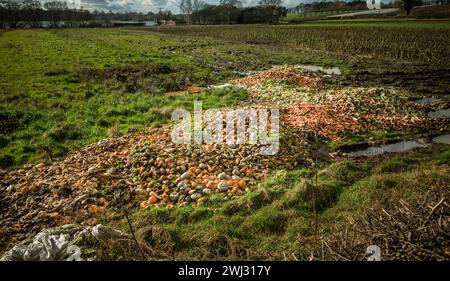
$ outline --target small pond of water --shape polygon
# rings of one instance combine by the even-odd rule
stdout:
[[[312,65],[300,65],[300,67],[304,68],[310,71],[317,72],[323,72],[329,75],[341,75],[341,71],[339,67],[326,68],[318,66]]]
[[[450,133],[445,135],[441,135],[433,138],[430,142],[411,140],[407,141],[403,141],[391,144],[370,147],[366,149],[352,152],[347,155],[350,157],[356,157],[365,156],[367,157],[379,155],[386,153],[396,153],[405,152],[416,148],[423,147],[428,147],[434,143],[443,144],[450,144]]]
[[[450,117],[450,108],[446,109],[444,109],[436,111],[430,112],[429,111],[428,116],[429,118],[442,119],[449,119]]]

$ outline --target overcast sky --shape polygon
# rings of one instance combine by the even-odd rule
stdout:
[[[133,11],[146,13],[150,11],[157,12],[160,8],[164,10],[171,10],[174,14],[179,14],[179,4],[182,0],[57,0],[66,2],[70,5],[74,3],[86,9],[93,11],[93,10],[118,12]],[[294,7],[301,3],[309,3],[315,1],[322,1],[320,0],[283,0],[282,5],[289,8]],[[241,0],[244,6],[255,6],[260,0]],[[219,0],[202,0],[209,4],[218,4]],[[38,0],[44,2],[53,1],[51,0]],[[388,2],[391,0],[382,0],[382,2]],[[23,0],[15,0],[19,2]]]
[[[129,11],[134,11],[146,13],[149,11],[157,12],[160,8],[170,10],[175,13],[179,13],[179,4],[182,0],[65,0],[68,4],[77,3],[81,2],[81,6],[86,9],[93,10],[103,10],[107,11],[110,10],[114,12]],[[293,7],[300,3],[312,2],[314,0],[283,0],[283,5],[287,7]],[[244,6],[251,6],[257,4],[258,0],[241,0]],[[219,0],[202,0],[209,4],[218,4]],[[42,2],[51,1],[49,0],[39,0]]]

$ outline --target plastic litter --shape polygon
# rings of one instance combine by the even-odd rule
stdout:
[[[88,249],[86,241],[94,239],[100,241],[106,241],[109,239],[130,239],[129,235],[127,234],[99,224],[95,226],[84,226],[73,224],[69,224],[60,227],[45,229],[32,238],[23,241],[17,244],[0,258],[0,261],[61,261],[65,260],[70,261],[79,261],[84,260],[83,256],[83,252],[90,254],[92,260],[92,249]]]

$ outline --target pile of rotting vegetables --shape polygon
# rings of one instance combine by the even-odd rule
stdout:
[[[76,151],[63,160],[47,164],[40,164],[10,171],[3,174],[1,179],[0,208],[1,237],[17,236],[16,237],[34,230],[38,231],[42,226],[50,226],[73,222],[87,221],[92,225],[102,218],[109,218],[118,214],[122,208],[137,204],[144,208],[150,205],[173,207],[187,204],[200,205],[213,193],[228,199],[243,194],[256,187],[257,183],[264,178],[274,169],[289,169],[300,165],[299,161],[305,159],[303,147],[291,141],[298,141],[302,138],[292,136],[282,140],[278,154],[271,156],[261,155],[259,145],[175,144],[171,138],[172,127],[168,126],[129,134],[123,137],[109,138]]]
[[[231,83],[236,84],[243,86],[251,86],[264,81],[273,80],[279,80],[290,81],[300,86],[307,88],[317,88],[321,87],[321,82],[320,78],[315,75],[311,73],[305,73],[301,72],[298,68],[290,66],[277,66],[269,70],[263,71],[253,75],[248,76],[244,78],[232,81]]]
[[[278,67],[234,82],[248,86],[250,94],[250,103],[268,107],[275,107],[284,110],[282,119],[288,126],[302,130],[317,136],[332,140],[337,140],[343,137],[345,132],[361,132],[375,130],[410,130],[432,128],[441,128],[448,129],[448,124],[427,118],[420,105],[411,101],[408,95],[402,92],[391,89],[379,88],[337,88],[325,89],[319,78],[294,67]],[[315,83],[310,83],[312,78]]]
[[[295,104],[288,108],[284,117],[284,121],[289,125],[296,128],[302,128],[318,136],[324,137],[332,140],[336,140],[340,138],[344,132],[356,132],[376,130],[410,130],[431,127],[432,122],[425,117],[424,114],[415,109],[415,104],[409,101],[406,97],[399,94],[393,91],[389,91],[381,88],[355,88],[351,89],[330,90],[318,93],[311,98],[309,102]]]
[[[150,206],[170,208],[190,204],[197,206],[203,204],[211,194],[216,194],[227,199],[243,194],[254,188],[273,170],[294,168],[306,161],[307,155],[303,143],[305,132],[334,140],[340,138],[344,132],[379,129],[399,129],[430,126],[430,121],[426,119],[406,97],[393,91],[379,88],[323,89],[319,76],[290,67],[278,67],[233,82],[247,87],[250,93],[249,102],[255,107],[282,108],[280,149],[276,155],[266,156],[261,154],[259,145],[239,145],[175,144],[171,138],[171,127],[155,128],[129,134],[122,137],[109,138],[75,151],[63,160],[2,172],[0,180],[0,238],[0,250],[11,242],[24,239],[28,233],[35,233],[46,227],[76,222],[86,222],[93,225],[100,219],[107,219],[118,214],[122,208],[137,205],[143,208]]]

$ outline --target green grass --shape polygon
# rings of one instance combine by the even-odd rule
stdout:
[[[75,29],[53,30],[17,30],[5,32],[0,38],[0,163],[2,167],[20,166],[29,162],[44,161],[63,156],[74,149],[109,136],[119,135],[129,131],[158,126],[167,123],[174,108],[192,106],[192,100],[201,99],[206,108],[230,106],[245,94],[226,91],[212,95],[206,93],[180,96],[165,96],[164,92],[176,91],[181,86],[193,83],[202,86],[223,83],[238,76],[242,72],[267,69],[276,64],[312,64],[325,67],[338,66],[345,75],[362,71],[382,73],[387,70],[413,72],[429,68],[443,68],[449,61],[441,59],[448,53],[448,30],[436,30],[424,32],[420,29],[381,29],[369,34],[361,27],[318,27],[243,25],[238,27],[232,26],[202,26],[155,29]],[[376,59],[368,60],[358,55],[375,55]],[[348,141],[361,138],[349,136]],[[431,64],[422,58],[438,62]]]
[[[167,124],[174,108],[192,109],[194,100],[202,100],[204,108],[229,107],[245,97],[246,91],[225,90],[206,90],[199,94],[165,95],[191,83],[201,86],[221,83],[240,76],[239,72],[267,69],[276,64],[313,64],[321,66],[340,66],[345,76],[360,71],[386,72],[393,71],[413,71],[448,67],[449,30],[378,26],[368,32],[367,26],[388,23],[374,20],[366,23],[350,21],[346,24],[365,24],[360,27],[341,26],[335,27],[269,26],[265,25],[213,27],[209,26],[150,29],[76,29],[54,30],[17,30],[5,32],[0,39],[0,167],[13,167],[63,156],[75,149],[109,136],[121,135],[130,131]],[[450,157],[448,145],[435,154],[428,148],[414,150],[402,155],[391,155],[364,160],[337,160],[333,163],[320,164],[317,171],[310,166],[288,171],[275,171],[255,189],[237,198],[229,199],[213,195],[201,206],[195,208],[191,206],[169,209],[164,206],[132,210],[132,219],[139,238],[162,258],[195,259],[309,259],[311,251],[320,252],[313,243],[305,247],[317,234],[333,238],[334,228],[347,226],[349,221],[364,220],[367,208],[390,207],[399,200],[423,196],[433,187],[448,189]],[[361,134],[349,134],[342,142],[330,143],[331,147],[360,142],[368,138],[379,139],[405,136],[403,132],[374,131]],[[128,231],[128,226],[119,215],[116,227]]]
[[[191,83],[201,86],[223,83],[239,76],[238,72],[267,69],[274,64],[316,63],[320,65],[342,65],[343,61],[336,57],[324,57],[270,48],[259,48],[239,43],[226,43],[218,44],[213,40],[202,40],[171,37],[142,30],[112,29],[65,29],[61,30],[16,30],[4,33],[0,38],[0,124],[2,131],[0,135],[0,163],[2,167],[15,167],[31,162],[44,161],[61,157],[74,149],[109,136],[119,135],[137,129],[159,126],[168,122],[173,109],[178,107],[191,108],[194,100],[202,100],[204,108],[223,107],[232,105],[246,93],[220,90],[209,91],[201,94],[178,96],[165,96],[164,92],[177,91],[179,87]]]
[[[271,45],[300,51],[311,50],[344,54],[348,56],[363,56],[372,58],[402,61],[430,63],[434,62],[443,65],[448,65],[447,57],[450,40],[450,31],[447,20],[436,24],[447,25],[445,29],[398,28],[392,23],[375,28],[360,26],[347,26],[333,25],[323,26],[283,25],[271,26],[261,25],[217,26],[191,26],[160,28],[150,28],[149,30],[154,32],[202,38],[211,38],[257,45]],[[417,27],[421,23],[407,22]]]
[[[408,201],[425,196],[432,186],[437,186],[444,190],[449,187],[450,173],[448,157],[449,146],[437,153],[432,153],[429,148],[415,150],[403,155],[389,156],[361,161],[344,160],[329,164],[323,164],[318,170],[316,179],[314,168],[275,172],[254,191],[222,204],[208,203],[209,200],[215,201],[215,197],[211,197],[203,206],[195,208],[188,206],[172,209],[164,209],[151,207],[135,211],[132,216],[136,229],[153,225],[171,232],[174,255],[178,259],[286,259],[293,259],[292,253],[297,259],[308,259],[311,252],[322,252],[320,245],[312,243],[316,231],[331,244],[335,229],[348,226],[350,221],[365,220],[367,210],[371,208],[389,208],[398,203],[400,199]],[[304,249],[307,243],[311,248]],[[317,221],[314,211],[317,210]],[[368,239],[366,247],[371,243]]]
[[[179,107],[191,108],[193,100],[200,99],[206,108],[230,106],[246,93],[220,92],[212,95],[208,93],[180,96],[165,96],[164,92],[176,91],[181,86],[193,83],[202,86],[221,83],[240,76],[239,72],[267,69],[276,64],[313,64],[323,66],[340,66],[344,74],[354,67],[358,69],[375,66],[352,56],[286,48],[282,43],[277,46],[268,44],[257,47],[243,42],[218,42],[213,39],[195,39],[150,32],[144,29],[65,29],[61,30],[17,30],[5,32],[0,38],[0,124],[2,131],[0,135],[0,163],[2,167],[15,167],[31,162],[51,160],[65,155],[72,150],[106,137],[118,135],[148,127],[159,126],[168,122],[173,109]],[[387,67],[385,61],[378,66]]]
[[[72,30],[51,31],[37,30],[19,30],[5,33],[0,39],[0,114],[2,127],[0,147],[2,167],[20,165],[35,160],[42,160],[63,156],[72,149],[101,139],[109,135],[115,135],[142,128],[159,126],[170,121],[171,111],[176,108],[192,108],[194,100],[202,100],[204,108],[212,108],[229,106],[244,95],[244,91],[218,90],[209,90],[204,93],[180,96],[172,96],[162,95],[167,91],[177,90],[177,85],[183,85],[186,79],[196,84],[204,86],[221,82],[222,78],[206,66],[194,64],[190,58],[165,51],[164,46],[180,45],[180,41],[173,41],[135,32],[131,33],[124,30]],[[149,73],[133,74],[144,69]],[[118,81],[118,75],[124,76],[125,80]]]

